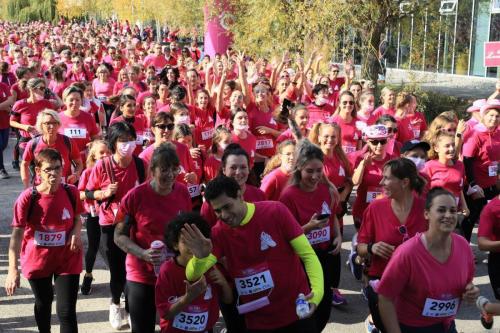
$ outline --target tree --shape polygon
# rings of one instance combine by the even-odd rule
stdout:
[[[6,14],[6,18],[15,21],[25,22],[41,20],[42,21],[54,21],[56,18],[56,0],[40,0],[36,1],[24,0],[5,0]]]

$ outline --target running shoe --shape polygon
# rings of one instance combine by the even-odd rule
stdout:
[[[19,161],[14,161],[16,160],[12,161],[12,165],[13,169],[19,171],[20,169],[19,165]]]
[[[351,250],[351,252],[349,256],[349,266],[352,274],[355,278],[356,280],[360,281],[362,278],[363,271],[363,267],[362,265],[358,263],[358,255],[356,251],[355,250]]]
[[[113,329],[117,330],[121,329],[122,325],[122,316],[120,306],[121,305],[113,304],[114,303],[110,304],[109,317],[109,321]]]
[[[87,295],[91,294],[92,290],[92,285],[93,277],[91,276],[84,275],[83,281],[81,287],[81,292],[83,295]]]
[[[340,292],[337,288],[333,288],[335,289],[332,289],[332,305],[335,306],[343,305],[347,304],[347,300],[346,299]]]
[[[489,301],[486,297],[482,296],[479,296],[476,302],[476,304],[481,313],[480,321],[481,321],[482,326],[486,329],[490,329],[492,328],[494,323],[493,316],[485,312],[484,307]]]
[[[5,169],[1,169],[3,170],[0,170],[0,179],[6,179],[10,178],[9,174],[7,173]]]
[[[375,326],[369,319],[369,317],[367,317],[366,321],[365,319],[365,324],[366,332],[369,333],[379,333],[379,331]]]

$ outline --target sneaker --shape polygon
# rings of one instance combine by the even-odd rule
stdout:
[[[91,294],[92,288],[92,284],[93,278],[92,276],[84,275],[83,281],[81,287],[81,292],[83,295],[87,295]]]
[[[0,179],[6,179],[10,178],[9,174],[7,173],[5,169],[1,169],[3,170],[0,170]]]
[[[113,329],[117,330],[121,329],[122,325],[122,316],[120,306],[121,305],[113,304],[114,303],[110,304],[109,317],[109,321]]]
[[[20,169],[19,165],[19,161],[14,161],[16,160],[12,161],[12,165],[13,169],[19,171]]]
[[[481,313],[480,321],[481,321],[482,326],[486,329],[490,329],[493,327],[494,319],[493,321],[493,316],[485,312],[484,308],[487,303],[489,303],[489,301],[486,297],[482,296],[479,296],[476,301],[476,304]]]
[[[366,332],[369,333],[379,333],[379,331],[375,326],[369,319],[369,317],[367,317],[366,321],[365,319],[365,324]]]
[[[360,281],[362,278],[363,271],[363,267],[362,265],[358,263],[358,255],[356,251],[351,250],[351,252],[349,256],[349,266],[352,274],[355,278],[356,280]]]
[[[338,289],[334,288],[333,290],[332,288],[332,305],[335,306],[343,305],[347,304],[347,302],[346,298],[342,295]]]

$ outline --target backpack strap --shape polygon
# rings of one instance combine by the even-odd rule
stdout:
[[[30,198],[27,215],[27,220],[28,222],[31,218],[32,213],[34,208],[34,206],[38,198],[38,192],[36,188],[37,187],[33,185],[32,188]]]
[[[65,183],[62,183],[63,187],[67,194],[73,208],[74,214],[76,215],[77,202],[76,199],[73,194],[69,185]]]
[[[35,154],[36,148],[39,143],[39,142],[41,139],[41,135],[38,135],[32,139],[32,143],[30,149],[32,157],[33,157],[29,165],[29,171],[31,175],[31,183],[34,184],[36,174],[35,171]]]
[[[144,162],[142,159],[135,155],[133,155],[134,160],[136,169],[138,176],[139,184],[142,184],[145,180],[145,167]]]
[[[111,183],[115,183],[115,176],[113,170],[112,163],[112,156],[110,156],[103,159],[103,166],[105,171],[109,178]],[[105,204],[105,208],[108,208],[115,196],[116,195],[112,195],[112,196],[108,198]]]

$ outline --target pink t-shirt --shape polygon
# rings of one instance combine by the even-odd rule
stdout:
[[[62,183],[54,194],[47,194],[37,193],[30,218],[28,221],[28,212],[32,196],[32,188],[28,188],[21,193],[14,205],[12,227],[25,228],[21,248],[20,259],[23,276],[27,279],[45,278],[55,274],[61,275],[78,274],[82,271],[82,250],[74,252],[70,250],[70,233],[74,226],[74,218],[83,212],[78,190],[73,185],[68,185],[75,201],[76,211]]]
[[[315,103],[312,103],[307,106],[307,108],[309,112],[309,118],[308,127],[312,127],[315,123],[322,122],[327,122],[328,118],[333,115],[333,114],[335,110],[330,104],[326,104],[321,106],[316,105]]]
[[[331,249],[331,245],[335,235],[334,231],[335,209],[332,205],[332,198],[328,186],[320,182],[314,192],[306,192],[302,190],[296,185],[290,185],[285,188],[281,194],[279,201],[283,203],[290,211],[300,225],[302,226],[308,223],[313,215],[330,214],[328,226],[309,232],[306,236],[313,248],[325,250]]]
[[[238,297],[241,305],[268,295],[270,304],[245,315],[246,326],[252,330],[271,330],[287,326],[298,320],[295,302],[298,293],[309,294],[310,290],[305,272],[300,259],[291,247],[290,242],[303,234],[302,230],[291,213],[282,203],[271,201],[255,202],[255,211],[253,216],[247,224],[234,228],[228,226],[219,220],[212,230],[213,254],[219,259],[225,257],[231,278],[245,278],[257,273],[263,273],[271,277],[274,287],[271,291],[268,287],[264,291]],[[273,241],[273,247],[263,247],[263,240]]]
[[[358,242],[366,244],[379,242],[382,241],[393,246],[397,247],[403,243],[405,235],[400,232],[399,227],[402,225],[392,210],[390,198],[382,198],[372,202],[365,211],[362,224],[358,234]],[[428,228],[428,223],[424,216],[425,203],[423,199],[415,195],[411,210],[404,224],[407,230],[408,236],[412,237],[418,232],[425,232]],[[388,261],[379,256],[373,255],[369,271],[369,275],[373,277],[382,277]]]
[[[419,112],[415,112],[414,114],[408,115],[401,119],[398,119],[398,129],[397,140],[402,143],[411,140],[415,139],[419,139],[427,129],[427,124],[425,118],[423,114]]]
[[[427,161],[424,168],[421,172],[426,175],[426,179],[430,180],[429,188],[431,189],[438,186],[446,189],[452,193],[455,197],[458,206],[464,184],[465,174],[464,164],[460,160],[455,161],[453,165],[445,165],[441,163],[437,159]]]
[[[254,103],[250,103],[247,108],[250,129],[252,133],[256,138],[256,151],[257,153],[267,157],[272,157],[275,153],[275,137],[269,134],[262,135],[258,133],[257,127],[264,126],[275,130],[279,129],[278,125],[273,116],[272,112],[261,112],[258,108]]]
[[[80,152],[76,143],[73,139],[70,139],[71,149],[69,150],[64,138],[62,134],[58,134],[54,145],[49,145],[44,141],[42,137],[39,138],[35,149],[32,153],[32,148],[35,139],[30,140],[26,145],[26,148],[22,157],[23,161],[29,165],[35,158],[42,149],[48,148],[52,148],[56,150],[61,154],[62,160],[62,165],[63,169],[62,176],[66,177],[72,174],[71,166],[72,166],[71,162],[81,159]]]
[[[94,79],[92,83],[94,94],[98,99],[103,100],[107,97],[109,97],[113,95],[113,90],[116,82],[113,78],[109,78],[107,82],[100,82],[99,79]]]
[[[248,132],[247,133],[247,137],[244,139],[239,138],[233,131],[232,134],[232,143],[236,143],[240,145],[247,153],[249,156],[249,163],[250,169],[253,168],[254,161],[255,157],[256,147],[257,143],[256,138],[252,133]]]
[[[443,323],[446,332],[454,319],[467,284],[471,282],[474,276],[474,257],[467,241],[461,236],[451,233],[452,242],[450,255],[444,263],[437,261],[423,245],[420,233],[418,234],[397,249],[387,267],[377,288],[377,292],[393,301],[396,309],[399,322],[405,325],[413,327],[424,327]],[[444,308],[452,310],[446,314],[443,310],[440,314],[439,310]]]
[[[80,112],[78,116],[74,117],[70,117],[63,112],[59,113],[61,122],[61,126],[58,133],[66,135],[76,142],[79,151],[84,156],[87,149],[86,145],[90,142],[92,137],[97,136],[100,132],[96,124],[95,119],[91,114],[84,112]]]
[[[219,310],[218,295],[221,289],[206,275],[208,287],[206,292],[198,297],[185,308],[172,320],[165,320],[164,318],[174,303],[172,300],[182,297],[186,291],[186,268],[179,265],[173,258],[162,264],[156,284],[155,293],[155,299],[156,307],[160,316],[160,321],[161,333],[169,333],[192,332],[195,330],[199,332],[205,332],[212,329],[219,317]],[[181,329],[188,320],[192,320],[192,324],[190,330]],[[206,312],[207,318],[202,315]]]
[[[166,225],[176,216],[181,212],[187,212],[191,211],[191,199],[186,186],[180,183],[176,182],[173,187],[172,191],[166,196],[156,193],[152,188],[150,182],[146,182],[129,191],[121,201],[121,204],[117,214],[117,220],[122,220],[126,215],[131,217],[130,228],[130,237],[132,241],[145,250],[149,248],[152,241],[164,239],[164,233]],[[154,285],[156,281],[153,265],[144,261],[129,253],[126,259],[127,280],[150,285]]]
[[[257,202],[266,200],[264,193],[258,188],[252,185],[246,184],[245,187],[245,191],[243,194],[243,200],[247,202]],[[214,211],[212,207],[208,201],[204,201],[201,208],[200,213],[201,215],[207,222],[211,227],[215,225],[217,221],[217,218]]]
[[[148,120],[144,114],[136,114],[133,119],[133,122],[129,123],[134,127],[136,134],[136,148],[134,152],[135,155],[138,156],[143,152],[143,147],[144,143],[148,141],[145,136],[145,132],[149,129],[148,124]],[[122,115],[111,120],[109,125],[119,122],[127,122]]]
[[[220,169],[221,161],[221,160],[217,158],[213,155],[211,155],[204,161],[203,168],[203,180],[205,183],[210,181],[211,180],[216,177]]]
[[[496,241],[500,240],[500,200],[499,196],[497,196],[489,202],[483,209],[481,213],[480,220],[479,224],[478,237],[485,237],[492,241]]]
[[[473,166],[475,182],[481,187],[485,188],[496,185],[500,158],[500,131],[497,127],[494,131],[482,132],[476,131],[471,139],[463,146],[463,156],[465,157],[474,158],[473,162]]]
[[[127,193],[131,189],[140,184],[135,162],[133,159],[129,165],[125,168],[120,167],[117,163],[113,161],[113,157],[107,157],[97,162],[92,171],[85,189],[90,191],[101,190],[105,190],[111,182],[110,176],[105,170],[104,162],[110,163],[112,168],[115,180],[118,184],[118,189],[110,202],[109,198],[105,199],[101,204],[99,208],[99,222],[101,226],[106,226],[114,224],[115,218],[122,199]],[[147,170],[147,163],[144,163],[145,170]]]
[[[336,153],[331,157],[325,155],[323,165],[324,163],[324,172],[329,181],[333,183],[337,188],[345,187],[347,179],[352,176],[352,168],[350,164],[346,165],[338,157]]]
[[[267,201],[268,200],[278,201],[283,190],[288,184],[291,175],[286,174],[282,171],[280,166],[269,173],[262,179],[260,188],[264,193]]]
[[[346,154],[352,153],[357,150],[357,145],[361,137],[361,132],[356,126],[356,120],[354,117],[349,123],[347,122],[339,116],[335,116],[328,121],[331,123],[337,123],[341,128],[342,136],[341,140],[342,148]]]
[[[55,110],[55,105],[51,101],[47,100],[41,100],[34,103],[30,103],[25,99],[17,102],[13,105],[10,121],[16,121],[22,124],[28,124],[32,126],[35,126],[38,113],[46,108],[50,109]],[[23,130],[20,130],[20,135],[25,138],[33,137],[29,133]],[[26,145],[22,143],[19,147],[24,148]]]
[[[386,108],[382,105],[379,106],[379,107],[374,110],[372,114],[373,116],[376,120],[381,116],[386,114],[390,115],[394,117],[395,115],[395,108]]]
[[[212,144],[212,139],[214,134],[215,126],[213,117],[214,113],[214,108],[210,107],[205,110],[203,110],[197,107],[193,107],[191,110],[191,118],[195,126],[194,135],[194,139],[197,145],[204,145],[207,150]]]

